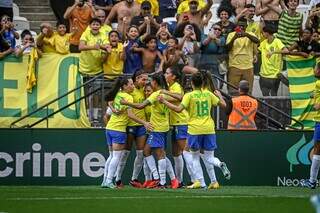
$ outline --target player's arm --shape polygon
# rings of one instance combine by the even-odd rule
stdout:
[[[151,123],[137,117],[133,112],[131,108],[127,108],[127,113],[129,118],[135,122],[142,124],[148,131],[153,131],[154,128]]]
[[[176,105],[173,104],[166,100],[163,96],[159,96],[158,98],[159,102],[163,103],[164,104],[170,109],[174,111],[179,113],[179,112],[183,111],[184,107],[182,104]]]
[[[161,93],[169,96],[174,99],[171,99],[173,101],[177,101],[177,100],[181,102],[183,97],[183,95],[179,93],[175,93],[167,90],[161,90]],[[168,100],[170,102],[171,102],[170,99],[167,98],[165,99]]]
[[[145,102],[139,103],[133,103],[129,102],[124,99],[123,98],[120,102],[121,104],[126,105],[133,108],[138,109],[142,109],[146,107],[146,106],[150,104],[151,103],[147,100],[143,101]]]
[[[223,108],[226,108],[226,103],[224,99],[219,90],[215,90],[214,93],[219,99],[218,105]]]

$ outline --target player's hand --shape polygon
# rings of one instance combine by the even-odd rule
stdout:
[[[146,122],[144,125],[144,126],[146,129],[146,130],[150,132],[154,130],[154,129],[153,125],[149,122]]]
[[[122,98],[120,101],[120,104],[125,105],[129,104],[128,103],[125,99]]]
[[[168,91],[164,89],[163,89],[159,92],[162,94],[168,94]]]
[[[164,103],[165,100],[163,96],[161,95],[159,96],[157,97],[159,98],[157,98],[160,103]]]
[[[220,91],[219,90],[215,90],[214,93],[217,97],[222,98],[222,95]]]

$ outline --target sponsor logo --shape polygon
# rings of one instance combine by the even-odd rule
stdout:
[[[304,180],[304,179],[291,178],[285,177],[279,177],[278,175],[277,180],[277,186],[294,187],[300,187],[300,182]],[[317,182],[317,186],[319,186],[319,179]]]
[[[307,142],[305,138],[305,135],[303,134],[299,141],[289,148],[286,155],[287,159],[290,164],[290,170],[291,174],[293,171],[293,167],[296,165],[301,165],[299,164],[306,165],[310,165],[311,163],[311,159],[313,148],[313,144],[314,144],[313,140]]]

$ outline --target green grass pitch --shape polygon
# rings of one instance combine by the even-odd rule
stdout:
[[[297,212],[302,213],[315,212],[312,207],[309,201],[310,196],[317,193],[320,193],[319,189],[313,190],[302,188],[264,187],[249,187],[223,186],[217,190],[195,190],[181,189],[177,190],[167,189],[137,189],[127,186],[122,189],[113,190],[109,189],[102,189],[96,186],[0,186],[0,212],[14,213],[16,212],[29,213],[46,213],[69,212],[86,213],[91,212],[130,213],[135,212],[164,213],[168,212],[179,213],[189,213],[213,212],[217,213],[224,212],[257,212],[261,213],[286,212],[290,213]]]

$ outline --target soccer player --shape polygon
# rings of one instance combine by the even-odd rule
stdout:
[[[144,102],[140,103],[133,103],[126,100],[121,101],[121,103],[138,109],[142,109],[151,104],[151,116],[150,121],[154,129],[150,133],[144,151],[145,158],[148,166],[153,176],[154,180],[151,184],[156,184],[160,178],[158,188],[165,188],[166,182],[166,177],[167,163],[169,163],[166,158],[165,150],[167,133],[169,129],[169,111],[167,107],[163,104],[158,101],[158,97],[161,96],[161,89],[169,89],[162,74],[159,73],[152,75],[152,79],[151,84],[154,91]],[[154,152],[156,157],[158,161],[158,166],[159,174],[158,174],[154,158],[151,154],[150,149]],[[177,180],[175,179],[171,181],[172,188],[177,188],[179,184]]]
[[[192,155],[193,167],[195,178],[194,183],[187,188],[194,189],[207,187],[202,183],[204,179],[200,161],[200,149],[203,149],[206,160],[211,167],[212,175],[215,176],[214,169],[214,151],[217,147],[214,123],[210,113],[213,106],[218,106],[225,107],[226,104],[219,91],[215,90],[214,94],[209,91],[202,90],[203,80],[200,73],[196,73],[192,75],[192,83],[193,91],[184,95],[181,103],[177,106],[169,102],[162,96],[159,97],[159,101],[167,106],[173,111],[180,112],[185,109],[189,112],[188,131],[188,136],[187,141]],[[216,180],[210,184],[209,187],[214,189],[220,187]]]
[[[120,101],[123,99],[129,103],[133,103],[133,98],[129,94],[133,92],[134,88],[133,80],[125,77],[117,79],[115,86],[111,91],[108,96],[114,97],[114,108],[122,112],[118,114],[113,113],[107,125],[106,130],[107,143],[112,146],[113,154],[108,167],[108,171],[105,179],[103,180],[102,187],[107,188],[115,188],[115,185],[113,183],[113,178],[117,169],[119,162],[124,150],[127,138],[126,129],[129,119],[133,120],[144,125],[147,130],[152,131],[154,127],[150,123],[143,120],[139,118],[133,113],[131,108],[121,104]]]

